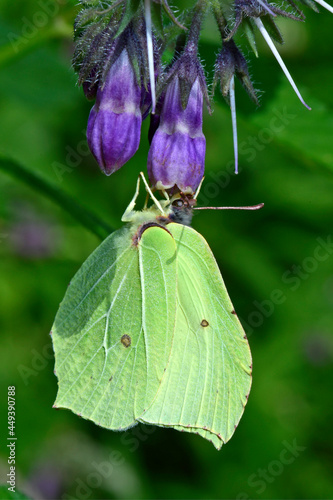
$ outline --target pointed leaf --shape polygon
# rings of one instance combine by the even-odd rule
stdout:
[[[254,53],[257,58],[259,55],[258,53],[256,44],[254,27],[249,19],[245,19],[242,24],[244,32],[250,45],[250,46]]]

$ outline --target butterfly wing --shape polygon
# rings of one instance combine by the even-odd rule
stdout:
[[[233,307],[227,292],[215,259],[205,239],[192,228],[176,224],[168,224],[168,228],[175,239],[177,247],[177,278],[178,284],[175,333],[169,362],[160,388],[151,406],[140,418],[142,422],[169,427],[184,431],[197,433],[213,442],[214,446],[218,449],[231,437],[242,415],[250,389],[252,363],[250,349],[241,325],[233,311]]]
[[[59,388],[55,406],[66,408],[104,427],[115,430],[125,429],[136,424],[136,420],[149,405],[156,395],[170,354],[172,333],[174,328],[176,295],[176,275],[175,242],[168,232],[157,226],[144,231],[138,245],[133,245],[129,228],[124,228],[110,235],[85,262],[72,281],[61,304],[52,329],[52,335],[56,359],[55,372],[58,378]]]

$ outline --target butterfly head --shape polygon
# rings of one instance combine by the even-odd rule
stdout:
[[[193,196],[185,194],[181,192],[176,194],[170,201],[170,207],[169,218],[170,222],[174,222],[185,225],[190,225],[192,220],[193,213],[193,209],[196,204],[196,200]]]

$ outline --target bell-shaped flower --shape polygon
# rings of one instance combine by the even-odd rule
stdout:
[[[88,144],[102,171],[108,176],[125,164],[134,154],[138,149],[140,138],[142,119],[140,106],[141,100],[141,87],[138,82],[126,48],[124,48],[120,55],[111,66],[103,84],[99,86],[96,97],[96,102],[89,115],[87,130],[87,136]]]
[[[191,194],[195,192],[202,179],[204,172],[206,141],[202,131],[203,96],[199,75],[194,81],[190,90],[186,107],[182,107],[181,89],[179,77],[176,73],[167,86],[162,107],[159,126],[153,136],[148,156],[148,173],[151,184],[159,190],[178,190],[184,193]]]

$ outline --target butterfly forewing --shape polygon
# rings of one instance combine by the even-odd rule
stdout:
[[[86,261],[73,279],[57,314],[52,331],[56,360],[56,374],[60,385],[55,406],[68,408],[102,426],[116,430],[127,428],[133,425],[155,396],[170,354],[175,315],[176,279],[175,242],[163,228],[151,228],[144,232],[138,243],[134,245],[129,229],[125,228],[108,237]]]

